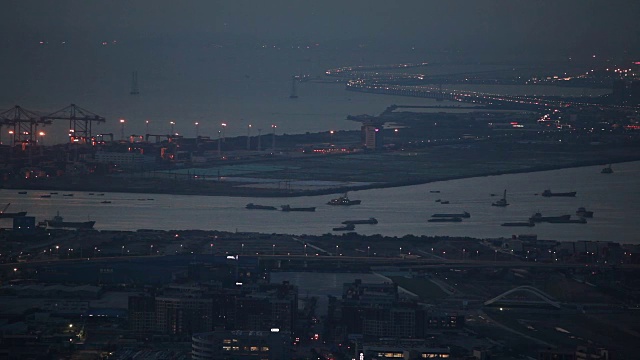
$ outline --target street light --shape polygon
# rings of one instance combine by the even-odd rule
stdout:
[[[174,135],[174,129],[175,123],[174,121],[170,121],[170,135]]]
[[[14,132],[13,130],[9,130],[8,132],[10,136],[10,143],[12,147],[14,144]]]
[[[37,134],[39,135],[41,139],[40,140],[41,145],[44,146],[44,140],[45,132],[43,131],[41,131]]]
[[[330,136],[330,143],[332,143],[332,139],[334,132],[334,130],[330,130],[329,132]]]
[[[226,141],[225,132],[227,124],[225,123],[221,123],[222,129],[222,141],[224,142]]]
[[[197,139],[199,135],[199,122],[196,122],[194,123],[195,127],[195,133]]]
[[[146,134],[149,134],[149,126],[150,120],[146,120],[145,122]]]

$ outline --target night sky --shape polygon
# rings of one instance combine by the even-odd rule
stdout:
[[[122,0],[102,1],[68,0],[45,1],[5,0],[1,7],[4,14],[0,29],[5,46],[22,46],[28,41],[43,39],[47,41],[88,42],[110,39],[120,40],[225,38],[258,41],[291,41],[368,43],[381,46],[398,44],[425,49],[505,54],[515,51],[526,51],[526,55],[580,52],[616,55],[637,52],[640,47],[640,23],[636,20],[640,12],[640,2],[625,0],[600,1],[586,0],[499,0],[487,1],[425,0],[287,1],[283,0],[233,1],[195,0],[190,1],[158,0]]]

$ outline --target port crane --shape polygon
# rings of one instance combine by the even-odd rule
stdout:
[[[69,120],[69,135],[71,143],[80,143],[85,144],[88,140],[90,141],[92,134],[92,123],[102,123],[106,122],[106,119],[92,112],[82,108],[74,104],[72,104],[64,108],[41,118],[41,119],[46,121],[57,120]]]
[[[35,143],[36,137],[38,133],[38,126],[44,126],[52,123],[50,120],[41,118],[40,115],[16,105],[12,108],[0,113],[0,126],[6,126],[10,128],[10,133],[12,136],[12,144],[23,144],[23,145]]]

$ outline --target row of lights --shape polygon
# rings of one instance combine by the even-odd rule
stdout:
[[[169,121],[170,129],[170,133],[177,135],[179,134],[174,132],[174,128],[177,123],[173,121]],[[223,138],[225,135],[225,130],[227,126],[227,123],[221,123],[222,130],[219,131],[219,135],[221,133]],[[124,137],[124,128],[126,121],[125,119],[120,119],[121,129],[123,139]],[[196,134],[197,137],[199,134],[199,128],[200,122],[194,122]],[[150,120],[145,120],[146,130],[147,134],[149,132],[149,128]],[[271,127],[274,133],[278,125],[272,124]],[[253,125],[249,124],[248,123],[247,128],[249,134]],[[262,129],[258,129],[259,133]],[[330,133],[333,134],[333,129]],[[10,131],[11,135],[14,132]],[[70,130],[71,132],[74,130]]]

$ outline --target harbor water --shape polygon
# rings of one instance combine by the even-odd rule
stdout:
[[[73,192],[73,196],[63,196],[69,193],[60,191],[56,194],[41,190],[28,190],[26,194],[18,194],[18,190],[0,189],[0,205],[11,203],[8,212],[26,211],[38,221],[50,219],[58,212],[67,221],[96,220],[96,230],[135,230],[139,229],[182,230],[192,229],[289,234],[301,235],[329,233],[343,221],[376,218],[378,225],[357,225],[355,231],[365,235],[379,234],[389,236],[417,235],[486,238],[510,237],[517,234],[537,234],[538,238],[563,241],[590,240],[640,244],[640,227],[633,217],[640,212],[640,162],[613,164],[614,174],[601,174],[602,165],[539,172],[482,177],[436,182],[420,185],[349,192],[351,200],[362,200],[361,205],[345,206],[330,206],[325,203],[339,195],[284,198],[261,198],[122,193],[100,193]],[[579,206],[595,212],[586,224],[559,224],[541,223],[533,227],[502,227],[501,223],[526,221],[533,213],[540,212],[545,216],[570,214],[574,218]],[[286,204],[296,207],[316,207],[316,212],[290,212],[244,209],[247,203],[279,207]],[[435,213],[460,213],[465,210],[472,215],[461,222],[426,222]],[[544,197],[540,195],[546,188],[554,192],[577,191],[576,197]],[[490,206],[501,197],[506,188],[509,207]],[[11,227],[11,219],[0,219],[0,227]],[[45,199],[40,195],[52,195]]]

